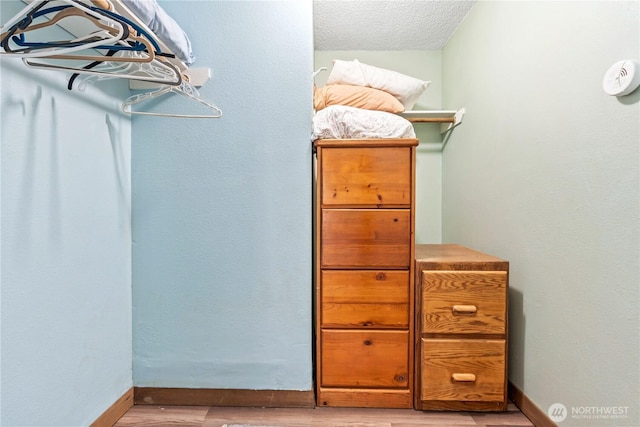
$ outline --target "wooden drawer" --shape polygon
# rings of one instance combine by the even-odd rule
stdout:
[[[422,338],[421,343],[421,394],[420,398],[424,401],[458,401],[481,402],[503,402],[505,398],[505,369],[506,349],[505,340],[484,340],[466,339],[460,340],[426,339]]]
[[[352,271],[334,270],[323,270],[321,274],[321,299],[322,303],[321,322],[322,327],[347,327],[380,328],[388,327],[403,328],[409,327],[409,271],[402,271],[356,270]]]
[[[337,330],[322,330],[321,375],[321,385],[325,387],[408,387],[409,371],[409,331],[371,331]]]
[[[386,147],[380,148],[366,147],[364,148],[327,148],[323,150],[321,160],[322,176],[320,186],[322,205],[374,205],[378,206],[393,205],[411,205],[411,147]]]
[[[506,326],[507,272],[503,271],[422,271],[422,333],[435,334],[505,334]]]
[[[321,267],[328,268],[409,268],[411,255],[411,222],[410,209],[322,209],[321,240]]]

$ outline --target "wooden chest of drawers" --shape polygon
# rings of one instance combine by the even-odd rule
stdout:
[[[414,188],[416,139],[365,139],[361,140],[316,140],[315,145],[317,158],[315,270],[316,346],[316,376],[317,404],[323,406],[413,408],[414,276]]]
[[[507,323],[508,262],[458,245],[416,245],[416,317],[415,408],[422,410],[458,410],[501,411],[507,408]]]

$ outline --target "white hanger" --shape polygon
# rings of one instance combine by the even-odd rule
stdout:
[[[73,75],[78,75],[75,79],[76,88],[81,91],[84,91],[87,85],[98,81],[119,78],[156,83],[163,85],[178,85],[182,82],[180,73],[174,66],[170,65],[167,66],[167,62],[156,61],[152,63],[144,64],[133,62],[129,63],[125,62],[117,62],[105,61],[89,69],[81,69],[77,72],[72,73],[69,77],[70,80]]]
[[[220,118],[223,112],[215,105],[201,98],[196,88],[184,80],[179,86],[166,86],[158,90],[141,94],[134,95],[126,99],[122,105],[122,111],[129,114],[153,116],[173,117],[182,118]],[[161,97],[171,93],[175,93],[186,97],[203,105],[214,112],[213,114],[204,114],[200,115],[188,114],[162,113],[157,113],[141,111],[136,111],[132,110],[131,106],[155,98]]]
[[[315,71],[314,72],[312,75],[312,80],[315,80],[315,77],[322,72],[327,70],[327,67],[321,67]]]
[[[54,63],[43,61],[47,58],[39,58],[37,62],[28,58],[23,58],[24,64],[33,68],[54,70],[61,71],[68,71],[73,73],[93,75],[103,78],[118,78],[156,83],[164,85],[179,85],[182,81],[181,75],[177,68],[169,62],[156,57],[151,62],[115,62],[109,61],[109,57],[105,56],[105,61],[95,67],[90,69],[68,65],[59,61]],[[136,52],[123,52],[124,55],[134,55]]]

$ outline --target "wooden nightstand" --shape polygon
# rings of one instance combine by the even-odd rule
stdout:
[[[507,407],[507,306],[509,262],[459,245],[415,245],[416,258],[415,273],[416,292],[415,409],[430,410],[504,411]]]

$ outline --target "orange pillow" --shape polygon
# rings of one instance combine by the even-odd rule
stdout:
[[[350,85],[337,84],[333,84],[318,88],[314,88],[314,109],[318,111],[333,105],[341,105],[370,110],[382,111],[392,113],[399,113],[404,112],[405,108],[399,100],[387,92],[380,90],[367,87]]]

